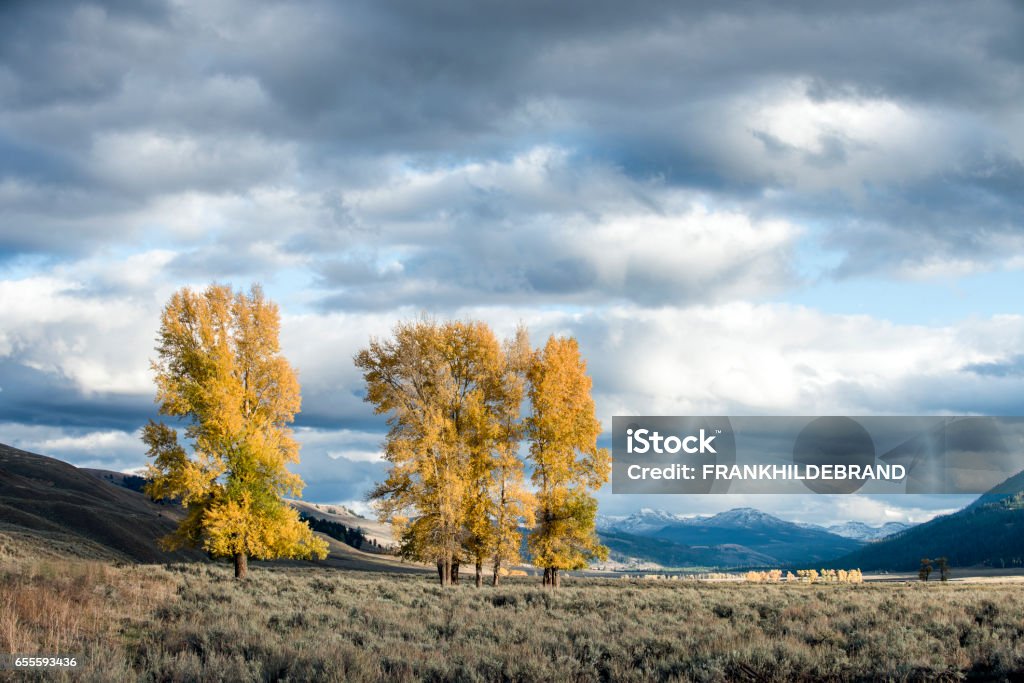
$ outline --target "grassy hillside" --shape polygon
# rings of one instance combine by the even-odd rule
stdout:
[[[100,479],[59,460],[19,450],[0,444],[0,529],[8,538],[21,537],[23,546],[30,543],[45,549],[48,539],[65,547],[71,554],[150,562],[160,562],[202,557],[198,552],[166,553],[157,547],[157,540],[172,531],[182,513],[171,506],[157,505],[139,494]]]
[[[207,561],[206,553],[195,550],[168,553],[158,548],[158,539],[174,530],[183,513],[178,506],[155,504],[141,493],[122,486],[122,482],[105,471],[80,469],[55,459],[0,445],[0,558],[74,558],[138,562]],[[291,566],[325,566],[337,569],[428,574],[431,569],[392,557],[358,550],[322,535],[329,545],[329,557],[321,563],[285,561],[276,564]],[[376,538],[391,540],[375,522],[367,521]]]
[[[388,548],[396,545],[390,524],[379,522],[378,520],[361,517],[343,506],[312,503],[300,500],[289,500],[289,503],[303,514],[341,524],[347,527],[360,529],[367,539],[374,541],[383,548]]]
[[[859,585],[718,584],[682,581],[571,580],[559,591],[542,590],[536,580],[513,582],[496,589],[465,585],[442,591],[430,578],[306,569],[253,569],[249,582],[232,581],[229,568],[217,565],[124,566],[77,562],[28,564],[0,569],[0,652],[76,652],[84,664],[74,680],[387,681],[736,681],[887,680],[902,681],[1005,680],[1024,669],[1024,638],[1020,626],[1024,597],[1019,585],[891,584]]]

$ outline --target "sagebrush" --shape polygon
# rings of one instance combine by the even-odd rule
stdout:
[[[247,582],[234,581],[229,566],[209,564],[122,567],[84,562],[13,564],[0,572],[0,650],[8,652],[74,652],[83,663],[74,680],[401,681],[555,681],[914,680],[1007,679],[1024,669],[1024,591],[1012,584],[832,584],[570,579],[558,591],[540,587],[535,577],[514,580],[499,588],[462,585],[442,590],[430,577],[348,573],[319,568],[256,568]]]

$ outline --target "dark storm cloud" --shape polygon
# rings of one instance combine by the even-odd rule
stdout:
[[[823,243],[848,254],[835,273],[842,277],[880,270],[900,265],[927,264],[930,260],[997,261],[1024,249],[1024,164],[1018,159],[1001,154],[972,160],[961,167],[897,187],[885,185],[868,189],[857,203],[836,199],[830,208],[833,223],[839,227],[828,234]]]
[[[112,95],[130,72],[156,79],[174,79],[182,89],[195,88],[201,79],[217,73],[255,78],[290,117],[279,117],[274,109],[259,113],[262,121],[230,121],[298,136],[300,124],[310,134],[331,130],[351,135],[350,148],[367,142],[358,132],[392,135],[391,149],[428,148],[455,139],[477,143],[480,131],[524,133],[501,130],[512,105],[545,96],[579,98],[593,107],[584,126],[602,126],[646,104],[665,112],[696,101],[695,95],[723,94],[767,77],[805,75],[813,78],[815,95],[825,98],[838,91],[890,96],[1013,100],[1020,90],[1000,81],[1016,63],[991,47],[1012,40],[1014,24],[1021,22],[1012,6],[992,3],[975,6],[968,18],[955,8],[935,8],[929,3],[892,7],[888,4],[798,3],[645,3],[639,6],[619,3],[445,3],[296,3],[203,3],[150,12],[125,11],[131,4],[53,6],[26,2],[24,11],[8,10],[6,51],[1,53],[17,87],[49,87],[55,100],[74,103],[75,88],[86,88],[97,97]],[[152,54],[146,40],[176,40],[180,50],[161,56]],[[91,78],[55,68],[74,64],[101,74]],[[16,102],[31,107],[35,99],[22,96]],[[624,95],[641,95],[641,101],[621,101]]]
[[[847,254],[839,275],[891,270],[955,253],[966,259],[991,260],[1021,228],[1019,134],[1024,73],[1019,38],[1024,12],[1015,2],[986,2],[963,6],[928,3],[524,3],[339,3],[311,0],[285,3],[205,2],[5,3],[0,15],[0,177],[12,186],[0,206],[0,253],[76,253],[169,229],[136,216],[162,197],[192,192],[251,200],[256,187],[290,187],[331,198],[310,217],[281,219],[270,247],[310,259],[328,288],[327,304],[376,308],[404,302],[410,288],[443,296],[507,300],[538,294],[552,299],[609,296],[656,304],[735,286],[719,275],[653,296],[649,280],[636,276],[602,283],[594,262],[559,247],[527,227],[524,239],[541,240],[550,250],[514,249],[500,231],[560,222],[590,210],[592,193],[566,191],[569,206],[553,211],[536,198],[496,193],[454,195],[439,221],[474,222],[479,238],[458,227],[428,243],[396,237],[386,223],[345,202],[345,192],[391,181],[382,159],[426,171],[508,158],[541,144],[578,152],[574,163],[605,165],[620,170],[619,182],[691,190],[750,214],[794,218],[824,227],[825,244]],[[795,83],[813,103],[884,101],[908,109],[966,118],[985,133],[977,140],[951,144],[949,158],[920,174],[838,179],[867,148],[840,130],[820,130],[812,148],[802,148],[736,113]],[[230,274],[277,268],[264,260],[257,268],[239,246],[252,236],[200,216],[193,236],[162,236],[187,242],[197,255],[171,265],[179,275],[192,263]],[[403,274],[359,263],[359,253],[410,248]],[[410,230],[433,210],[422,202],[408,206]],[[786,287],[789,267],[777,264],[765,272]],[[816,173],[826,178],[811,188],[798,179]],[[562,174],[546,180],[572,189],[572,178]],[[850,198],[867,184],[867,206]],[[908,161],[894,151],[888,167],[899,168]],[[737,149],[729,131],[755,146]]]
[[[387,468],[384,462],[360,462],[349,460],[343,457],[333,458],[303,447],[301,462],[292,468],[307,483],[303,493],[303,500],[330,502],[364,500],[376,484],[385,480]]]
[[[168,18],[165,3],[157,1],[114,0],[101,3],[87,3],[68,1],[40,3],[29,0],[10,0],[4,3],[0,25],[0,63],[12,78],[7,83],[6,106],[25,109],[58,105],[94,103],[112,95],[118,90],[130,65],[124,62],[125,50],[136,51],[141,45],[125,40],[133,33],[116,29],[126,27],[141,28],[165,22]]]
[[[136,396],[119,393],[85,393],[70,380],[55,373],[38,370],[8,358],[0,358],[0,421],[56,427],[75,427],[132,431],[149,419],[157,416],[151,396]]]

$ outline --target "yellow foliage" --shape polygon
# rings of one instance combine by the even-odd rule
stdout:
[[[535,356],[529,371],[529,391],[532,413],[527,420],[527,430],[531,441],[530,454],[534,466],[532,480],[537,488],[537,527],[530,537],[529,546],[535,564],[553,571],[552,580],[557,585],[557,570],[584,568],[589,560],[607,558],[608,550],[599,543],[595,528],[597,503],[586,491],[598,488],[608,480],[611,460],[606,449],[599,449],[595,443],[602,428],[595,416],[591,393],[592,383],[575,339],[552,337]]]
[[[389,427],[384,453],[391,466],[386,480],[371,492],[380,518],[395,522],[405,557],[437,562],[442,585],[449,581],[452,564],[469,560],[479,567],[490,560],[496,582],[503,565],[520,561],[521,529],[541,521],[530,541],[533,558],[547,568],[581,568],[591,558],[607,556],[593,529],[597,503],[586,492],[606,482],[611,468],[606,450],[595,447],[600,425],[594,416],[590,380],[574,339],[551,339],[542,352],[532,352],[525,328],[501,346],[487,324],[479,322],[437,322],[427,319],[396,325],[391,340],[374,340],[353,359],[366,380],[367,398],[378,414],[387,414]],[[526,488],[519,445],[528,436],[538,495]],[[533,415],[523,421],[520,407],[528,394]]]
[[[357,354],[354,362],[363,372],[368,400],[379,414],[387,414],[390,427],[385,446],[385,458],[392,463],[387,479],[372,492],[382,519],[401,517],[410,520],[400,527],[402,554],[415,559],[438,562],[442,567],[442,583],[449,581],[451,565],[467,555],[480,564],[488,557],[518,560],[518,529],[526,515],[524,503],[529,494],[521,487],[521,464],[514,454],[519,435],[519,410],[523,389],[510,347],[503,349],[488,326],[480,322],[447,322],[423,321],[397,324],[391,341],[371,340],[370,346]]]
[[[175,534],[164,541],[167,548],[198,544],[215,556],[292,557],[326,557],[327,547],[282,499],[285,495],[298,496],[304,483],[285,467],[298,461],[299,448],[288,428],[300,406],[299,384],[292,366],[279,354],[279,311],[255,285],[249,293],[233,292],[229,286],[212,285],[199,294],[187,288],[174,293],[163,311],[158,342],[158,359],[153,362],[161,414],[187,419],[184,435],[192,444],[191,454],[178,442],[179,433],[165,424],[151,421],[142,431],[153,461],[148,469],[148,493],[156,499],[178,499],[188,512]]]
[[[825,582],[844,583],[859,583],[863,582],[863,575],[859,569],[844,570],[826,569],[822,569],[820,573],[816,570],[798,570],[795,577],[790,573],[787,574],[787,581],[802,580],[808,583],[814,583],[820,580]]]
[[[521,558],[521,527],[534,527],[534,495],[525,487],[523,465],[518,454],[519,442],[523,435],[523,425],[520,416],[520,407],[525,395],[526,377],[532,357],[526,328],[520,327],[513,338],[504,344],[501,371],[501,394],[497,409],[497,429],[495,449],[489,463],[490,472],[485,475],[488,491],[484,498],[487,502],[490,534],[484,546],[489,552],[495,572],[495,583],[504,569],[503,564],[520,562]]]
[[[770,582],[775,583],[779,582],[782,576],[781,570],[777,569],[773,569],[768,571],[748,571],[744,576],[745,580],[749,582],[760,583]]]

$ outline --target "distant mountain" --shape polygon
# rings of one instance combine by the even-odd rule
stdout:
[[[1024,471],[1010,477],[981,496],[965,509],[977,508],[1000,502],[1018,495],[1024,490]]]
[[[683,524],[691,526],[733,528],[757,528],[770,527],[774,528],[794,526],[794,524],[780,519],[772,515],[753,508],[745,507],[736,508],[708,517],[693,517],[682,520]]]
[[[820,527],[791,523],[752,508],[738,508],[708,517],[689,517],[647,508],[628,516],[598,518],[598,528],[603,537],[615,538],[625,553],[627,545],[632,549],[633,557],[658,562],[650,558],[657,554],[657,546],[648,546],[632,537],[646,537],[686,549],[685,553],[677,548],[670,550],[673,555],[692,558],[702,566],[734,567],[755,566],[810,565],[848,553],[861,547],[864,540],[842,536]]]
[[[786,521],[752,508],[737,508],[710,517],[685,519],[665,527],[653,535],[658,538],[689,546],[700,546],[737,545],[772,558],[775,565],[804,565],[808,566],[852,552],[864,544],[860,541],[840,536],[823,529],[810,528]]]
[[[870,526],[862,522],[852,521],[843,524],[820,527],[831,533],[850,539],[869,542],[878,540],[909,529],[912,525],[896,522],[889,522],[877,527]]]
[[[359,529],[367,539],[372,541],[384,549],[393,548],[396,544],[391,525],[363,517],[346,507],[338,504],[320,504],[297,500],[287,501],[302,514],[308,516],[340,524],[353,529]],[[373,550],[367,546],[366,550]]]
[[[1024,567],[1024,491],[1019,486],[1024,483],[1024,477],[1017,475],[983,496],[961,511],[940,517],[868,545],[852,553],[831,562],[831,566],[856,567],[867,570],[913,571],[919,567],[921,558],[947,557],[953,567],[963,566]],[[1015,493],[1010,492],[1015,484],[1018,488]]]
[[[162,562],[203,557],[200,553],[189,551],[166,553],[157,546],[157,540],[173,531],[181,517],[181,511],[173,506],[159,505],[134,492],[55,459],[23,451],[0,444],[0,533],[10,538],[18,551],[38,555],[71,555],[103,559],[132,560],[146,562]]]

